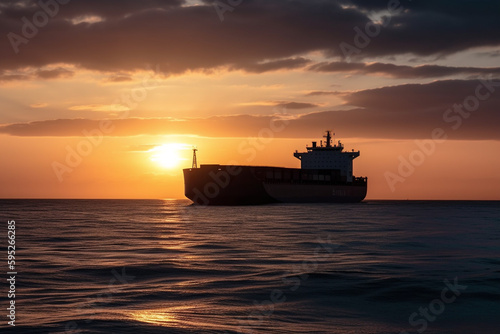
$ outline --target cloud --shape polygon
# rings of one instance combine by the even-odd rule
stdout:
[[[66,78],[72,77],[74,74],[74,72],[63,68],[55,68],[57,69],[43,70],[39,70],[35,73],[37,78],[45,79]]]
[[[6,70],[0,71],[0,81],[21,81],[37,79],[42,79],[46,80],[50,79],[67,78],[74,77],[75,71],[60,67],[52,67],[48,66],[50,67],[34,68],[30,67],[17,70]]]
[[[0,81],[8,82],[9,81],[17,81],[28,80],[32,77],[31,76],[23,74],[16,74],[4,73],[0,73]]]
[[[130,109],[129,108],[123,105],[117,104],[108,104],[110,105],[102,104],[92,104],[88,105],[79,105],[70,107],[69,110],[76,111],[80,111],[85,110],[89,111],[106,112],[116,112],[127,111]]]
[[[231,69],[241,69],[251,73],[262,73],[271,71],[284,70],[288,70],[300,68],[304,67],[307,64],[311,62],[310,60],[302,57],[298,57],[296,58],[291,58],[278,60],[252,64],[243,65],[235,66]]]
[[[368,110],[383,110],[388,112],[403,113],[413,113],[413,111],[427,111],[435,109],[443,109],[463,102],[466,97],[476,94],[476,87],[482,82],[478,80],[446,80],[442,81],[437,81],[425,84],[409,84],[371,89],[353,92],[344,96],[346,104],[365,108]],[[500,93],[500,85],[495,78],[495,93],[480,103],[493,108],[495,103],[499,103]]]
[[[310,65],[309,70],[319,72],[327,72],[340,73],[344,72],[354,74],[365,74],[382,75],[397,78],[435,78],[462,74],[479,76],[483,75],[500,75],[500,67],[490,68],[464,67],[456,67],[433,65],[429,65],[411,66],[382,63],[336,62],[322,62],[311,66]]]
[[[313,91],[308,93],[304,95],[307,96],[327,96],[331,95],[334,96],[341,95],[342,93],[335,91]]]
[[[334,128],[341,137],[383,138],[390,139],[408,139],[429,138],[434,128],[442,128],[450,139],[461,140],[500,140],[498,107],[500,103],[500,80],[493,80],[485,86],[479,80],[446,80],[422,84],[414,84],[386,87],[355,92],[347,92],[342,96],[346,103],[353,107],[348,110],[337,110],[309,113],[291,118],[271,116],[257,116],[243,115],[202,118],[170,119],[140,119],[136,118],[111,120],[114,130],[107,135],[116,136],[157,135],[173,134],[218,137],[238,137],[257,136],[262,129],[269,128],[274,121],[286,125],[283,131],[276,133],[276,137],[303,138],[313,138],[327,128]],[[0,133],[15,136],[82,136],[84,130],[99,129],[99,120],[77,119],[61,119],[14,124],[0,125]],[[460,113],[453,111],[458,105],[461,109]]]
[[[302,55],[317,51],[334,56],[343,55],[339,45],[344,42],[354,45],[357,27],[363,30],[371,20],[369,16],[372,10],[380,13],[387,5],[387,1],[372,3],[367,1],[345,0],[330,1],[318,0],[249,0],[225,13],[225,21],[221,23],[211,1],[204,1],[205,5],[187,6],[180,0],[87,0],[73,0],[59,8],[57,14],[50,18],[48,24],[39,27],[33,36],[23,37],[23,16],[31,22],[34,14],[41,10],[36,0],[25,0],[22,7],[15,1],[3,3],[0,14],[0,35],[11,36],[0,41],[0,70],[28,67],[40,68],[55,63],[73,64],[82,68],[107,72],[116,71],[131,71],[142,69],[147,65],[159,65],[165,73],[182,73],[188,71],[206,71],[220,68],[241,69],[255,73],[284,69],[300,68],[309,61]],[[500,2],[492,0],[474,1],[456,0],[440,1],[400,1],[405,10],[391,16],[390,20],[360,53],[358,57],[390,56],[405,54],[442,56],[476,47],[499,45],[500,22],[498,15]],[[75,24],[80,18],[95,18],[85,20]],[[13,34],[22,39],[13,39]]]
[[[115,75],[110,77],[105,81],[109,82],[116,83],[124,82],[128,82],[133,80],[131,76],[129,75]]]
[[[496,51],[483,52],[479,52],[478,55],[484,57],[492,58],[496,58],[500,57],[500,50],[494,50]]]
[[[184,0],[143,0],[139,1],[133,0],[70,0],[66,4],[58,6],[59,9],[55,16],[64,19],[70,19],[84,17],[92,17],[94,16],[108,18],[121,18],[139,11],[152,8],[163,8],[165,9],[179,7],[184,4]],[[6,1],[2,6],[2,13],[6,18],[18,20],[25,16],[29,17],[35,12],[40,10],[37,0],[25,0],[21,1]]]
[[[318,104],[301,102],[289,101],[257,101],[259,102],[240,103],[239,106],[253,106],[268,107],[270,106],[278,108],[283,108],[293,110],[306,109],[319,107],[320,105]]]
[[[292,109],[290,110],[306,109],[318,107],[320,105],[311,103],[295,102],[276,102],[275,106],[279,108]]]

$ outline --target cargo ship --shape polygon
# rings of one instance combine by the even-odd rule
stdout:
[[[293,156],[301,161],[301,168],[207,164],[198,166],[196,159],[196,149],[193,149],[193,163],[192,168],[184,169],[185,196],[196,204],[203,205],[255,205],[275,203],[321,203],[360,202],[365,198],[367,191],[367,177],[353,177],[353,160],[360,155],[359,151],[346,152],[343,145],[339,140],[337,144],[332,145],[332,132],[326,130],[325,141],[321,140],[320,143],[313,141],[311,146],[306,146],[306,152],[294,152]]]

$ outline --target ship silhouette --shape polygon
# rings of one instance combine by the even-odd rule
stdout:
[[[306,152],[295,151],[293,155],[301,161],[301,168],[209,164],[197,166],[196,149],[193,150],[193,168],[184,169],[185,196],[200,205],[253,205],[273,203],[320,203],[359,202],[365,198],[367,191],[367,177],[353,177],[353,160],[360,155],[359,151],[345,152],[343,145],[339,140],[337,144],[332,145],[332,132],[326,130],[325,143],[313,141],[311,146],[306,147]]]

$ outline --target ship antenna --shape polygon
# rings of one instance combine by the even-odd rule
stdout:
[[[195,146],[193,149],[193,158],[192,167],[193,169],[197,169],[198,168],[197,163],[197,157],[196,155],[197,149]]]

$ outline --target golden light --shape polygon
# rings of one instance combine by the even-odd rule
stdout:
[[[180,163],[186,159],[181,157],[181,150],[184,150],[188,148],[188,145],[174,143],[170,143],[154,147],[150,150],[148,152],[152,153],[150,160],[154,162],[163,168],[171,169],[179,167]]]
[[[212,305],[204,304],[193,305],[173,306],[161,309],[141,310],[133,312],[128,315],[132,320],[157,326],[182,328],[185,329],[196,329],[199,331],[222,332],[226,330],[229,331],[233,331],[237,330],[233,326],[225,324],[225,318],[220,315],[215,315],[211,310]],[[226,312],[223,308],[221,311]]]
[[[175,316],[175,313],[166,310],[150,310],[148,311],[141,311],[132,313],[131,316],[134,320],[141,322],[157,325],[164,326],[170,325],[179,321]]]

